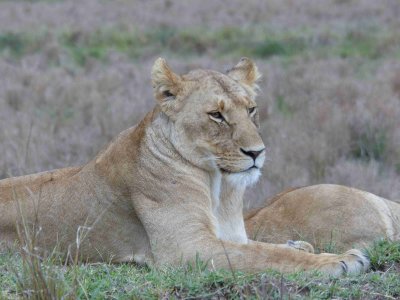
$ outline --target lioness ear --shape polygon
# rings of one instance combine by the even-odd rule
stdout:
[[[250,88],[255,95],[258,88],[257,82],[262,76],[259,72],[257,67],[253,61],[249,58],[243,57],[235,66],[227,71],[227,75],[233,79],[237,81]]]
[[[165,59],[161,58],[158,58],[153,65],[151,73],[152,81],[155,97],[161,105],[164,101],[174,100],[180,88],[180,84],[181,80],[179,75],[175,74],[166,63]]]

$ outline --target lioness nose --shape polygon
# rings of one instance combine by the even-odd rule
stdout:
[[[241,152],[246,155],[249,156],[255,160],[265,149],[264,147],[263,149],[256,151],[247,151],[242,148],[240,148]]]

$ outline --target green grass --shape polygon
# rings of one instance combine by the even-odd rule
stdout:
[[[372,129],[367,124],[361,134],[355,134],[351,153],[354,158],[366,161],[374,160],[381,161],[385,160],[385,155],[387,147],[388,139],[386,132],[383,128],[381,129]]]
[[[48,36],[44,34],[17,33],[11,32],[0,32],[0,55],[5,56],[11,57],[15,59],[19,59],[25,55],[38,52],[43,50],[43,48],[46,44],[46,40]]]
[[[292,117],[293,113],[292,109],[291,108],[287,102],[285,100],[284,96],[280,95],[278,95],[276,99],[276,104],[278,112],[280,113],[286,117]]]
[[[219,270],[215,271],[210,271],[205,268],[205,264],[199,262],[194,266],[187,266],[179,268],[152,269],[147,267],[140,267],[130,264],[111,265],[107,264],[87,264],[66,267],[61,264],[55,264],[53,259],[40,261],[40,266],[45,278],[51,285],[57,298],[104,299],[153,299],[165,297],[176,298],[206,298],[221,297],[237,299],[244,297],[255,298],[263,298],[304,299],[311,298],[315,299],[348,298],[359,299],[396,298],[400,297],[400,242],[378,241],[371,247],[367,251],[371,259],[371,271],[357,276],[346,276],[336,279],[324,277],[317,273],[299,273],[283,275],[277,272],[269,271],[254,275],[244,273]],[[10,253],[0,255],[0,289],[4,298],[20,296],[35,296],[35,290],[28,291],[23,289],[31,286],[29,281],[33,274],[24,267],[24,260],[19,256]],[[18,284],[18,278],[24,282]]]
[[[25,49],[31,42],[26,36],[22,34],[10,33],[3,33],[1,34],[0,35],[0,53],[10,53],[14,56],[20,57],[25,51]]]
[[[311,28],[294,31],[287,31],[281,30],[276,32],[259,27],[228,27],[213,31],[209,31],[203,28],[187,28],[161,27],[141,31],[113,28],[103,28],[92,32],[72,31],[52,33],[51,38],[49,33],[36,34],[4,32],[0,34],[0,54],[7,54],[17,59],[26,54],[43,51],[47,44],[47,40],[55,39],[61,51],[78,65],[85,65],[89,59],[106,61],[109,53],[113,51],[127,55],[133,59],[139,59],[143,56],[165,54],[179,56],[191,56],[206,55],[219,57],[224,56],[247,56],[264,59],[274,56],[289,58],[298,56],[339,57],[351,58],[364,57],[372,60],[389,55],[395,55],[399,54],[400,37],[394,32],[390,34],[380,29],[347,30],[343,33],[317,32]]]

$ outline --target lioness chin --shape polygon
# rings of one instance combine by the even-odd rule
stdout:
[[[210,70],[195,70],[183,75],[176,75],[161,57],[154,64],[151,75],[157,105],[138,125],[122,132],[90,162],[80,167],[63,169],[0,181],[0,240],[12,244],[18,237],[16,223],[22,216],[27,224],[37,221],[40,229],[37,242],[40,248],[50,250],[57,246],[61,251],[73,253],[79,247],[79,255],[83,260],[90,261],[134,262],[155,265],[176,265],[193,261],[198,254],[210,267],[254,271],[259,271],[272,268],[285,272],[316,269],[334,275],[339,275],[345,272],[357,273],[367,269],[369,261],[359,250],[351,250],[342,255],[324,254],[315,254],[297,250],[307,243],[269,244],[249,240],[246,234],[242,212],[242,197],[246,186],[257,181],[265,156],[265,148],[259,133],[258,111],[255,99],[259,74],[256,66],[251,60],[244,58],[225,74]]]

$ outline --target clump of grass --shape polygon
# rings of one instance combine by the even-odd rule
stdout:
[[[11,53],[14,55],[18,56],[22,55],[26,46],[26,42],[23,36],[19,34],[11,33],[1,33],[0,36],[0,50],[1,52],[6,51]]]
[[[273,56],[286,56],[288,57],[300,54],[308,48],[306,39],[297,37],[279,37],[274,39],[273,36],[267,36],[261,42],[255,43],[253,45],[249,44],[253,51],[250,51],[250,55],[255,57],[266,58]]]
[[[289,106],[285,101],[284,96],[280,95],[279,94],[276,98],[276,100],[277,110],[282,114],[287,117],[289,117],[293,114],[290,107]]]
[[[56,246],[51,253],[40,248],[40,242],[42,232],[38,216],[39,215],[38,208],[41,200],[40,195],[38,196],[31,194],[31,200],[33,204],[33,220],[26,217],[24,205],[18,200],[17,195],[14,195],[18,210],[19,220],[16,220],[16,228],[19,240],[17,245],[20,262],[19,266],[11,265],[16,281],[16,287],[15,291],[18,296],[24,299],[76,299],[76,291],[79,281],[77,275],[76,268],[78,264],[79,248],[79,243],[84,237],[78,230],[77,235],[77,241],[75,258],[71,258],[70,266],[71,280],[69,283],[65,277],[65,269],[62,268],[63,256],[58,250]]]
[[[365,32],[361,31],[351,31],[347,33],[345,38],[339,44],[337,50],[339,55],[344,58],[349,57],[366,57],[371,59],[375,59],[380,56],[379,49],[379,38],[374,30],[370,30],[369,34]]]
[[[400,273],[400,241],[394,242],[390,242],[387,240],[377,240],[371,248],[368,249],[367,253],[370,259],[371,263],[371,268],[376,271],[381,271],[385,272],[388,270],[393,269]]]
[[[18,60],[27,54],[36,52],[42,49],[46,44],[45,38],[46,40],[47,35],[41,34],[37,34],[9,32],[0,32],[0,55],[4,55]]]
[[[25,248],[21,253],[21,270],[15,271],[16,277],[16,293],[25,299],[71,299],[75,298],[73,294],[74,289],[70,289],[69,285],[65,282],[64,273],[51,258],[43,259],[38,253],[32,252],[34,253],[28,252]]]
[[[136,52],[143,47],[145,42],[139,34],[133,31],[132,32],[126,31],[119,31],[99,30],[89,34],[78,31],[64,32],[59,35],[59,41],[64,48],[66,48],[73,59],[78,65],[85,65],[88,59],[90,58],[104,61],[111,50],[128,54],[133,57],[135,57],[140,53]]]
[[[64,278],[63,273],[57,265],[61,262],[55,252],[46,257],[39,249],[36,244],[39,237],[40,231],[36,223],[32,226],[23,218],[22,225],[18,225],[20,250],[19,252],[20,260],[20,266],[13,269],[15,275],[16,285],[16,292],[22,299],[73,299],[72,295],[67,292],[67,285]]]
[[[387,148],[387,142],[388,140],[385,129],[371,129],[369,125],[364,126],[365,130],[358,136],[355,136],[353,144],[352,155],[354,158],[368,161],[373,160],[379,161],[384,159]]]

